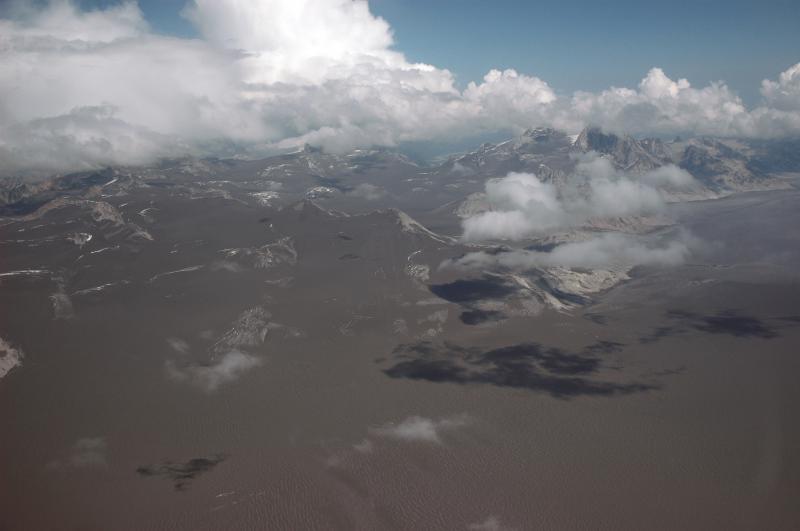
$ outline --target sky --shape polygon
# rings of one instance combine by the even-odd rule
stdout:
[[[509,68],[547,80],[558,91],[601,90],[610,86],[634,86],[653,65],[661,67],[672,77],[683,77],[700,86],[723,79],[748,104],[756,104],[761,98],[758,88],[760,81],[794,64],[800,56],[800,2],[793,0],[675,0],[668,5],[638,0],[617,0],[610,2],[575,0],[569,2],[517,0],[371,0],[370,11],[391,23],[397,47],[411,60],[433,64],[451,70],[462,88],[470,81],[478,81],[492,68]],[[186,37],[197,37],[196,29],[180,14],[187,0],[140,0],[139,5],[153,28],[161,33]],[[82,0],[81,6],[94,8],[115,4],[115,0]]]
[[[168,156],[262,156],[310,144],[334,152],[373,146],[454,145],[461,141],[517,134],[529,127],[550,126],[575,134],[588,125],[633,135],[774,138],[800,135],[800,40],[795,27],[800,17],[800,2],[675,1],[668,4],[640,2],[572,2],[371,0],[0,0],[0,175],[43,174],[118,164],[146,164]]]
[[[575,0],[565,2],[553,1],[495,0],[491,2],[471,0],[448,0],[432,2],[421,0],[377,0],[372,3],[374,11],[393,23],[399,45],[410,58],[444,66],[453,70],[461,81],[476,80],[491,68],[510,68],[545,79],[558,91],[601,90],[610,86],[634,86],[652,66],[660,66],[671,77],[685,77],[698,86],[723,79],[749,103],[755,103],[760,96],[757,87],[761,80],[797,62],[800,49],[800,1],[678,0],[667,3],[636,0],[595,1]]]

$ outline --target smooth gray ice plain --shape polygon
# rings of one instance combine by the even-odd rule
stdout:
[[[800,394],[800,193],[795,189],[745,193],[669,206],[679,225],[664,230],[688,229],[701,242],[683,266],[634,268],[629,280],[584,300],[563,299],[570,309],[526,305],[509,279],[439,270],[435,265],[462,254],[457,220],[434,208],[449,193],[443,188],[412,215],[437,231],[430,234],[396,211],[344,196],[324,209],[311,200],[269,206],[255,189],[227,184],[190,185],[175,178],[113,196],[94,196],[112,209],[77,201],[40,214],[18,213],[3,219],[2,270],[22,273],[0,277],[0,336],[25,354],[0,382],[0,529],[795,529],[800,527],[800,429],[796,420]],[[91,232],[90,241],[68,237]]]

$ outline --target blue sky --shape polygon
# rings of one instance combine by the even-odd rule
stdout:
[[[425,62],[453,71],[462,86],[471,80],[479,80],[490,68],[512,68],[544,79],[558,92],[571,92],[578,89],[596,91],[612,86],[634,87],[650,67],[661,66],[671,78],[685,77],[696,86],[706,85],[709,81],[724,80],[751,105],[758,102],[760,80],[771,78],[800,58],[800,0],[747,1],[733,0],[674,0],[670,2],[652,2],[617,0],[612,2],[573,0],[568,2],[509,0],[371,0],[370,6],[373,13],[386,19],[394,30],[397,48],[414,61]],[[159,32],[183,36],[194,36],[194,29],[179,14],[186,0],[140,0],[140,5],[152,26]],[[85,0],[80,3],[86,7],[113,4],[115,0]]]

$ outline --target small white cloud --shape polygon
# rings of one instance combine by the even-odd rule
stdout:
[[[182,354],[186,354],[189,350],[189,346],[187,342],[179,338],[175,337],[167,338],[167,342],[170,347],[176,352]]]
[[[367,453],[372,453],[374,449],[374,444],[370,439],[366,438],[360,442],[353,445],[353,447],[357,452],[366,454]]]
[[[168,376],[178,381],[186,381],[208,392],[213,392],[223,385],[231,383],[240,378],[245,373],[262,364],[261,358],[236,350],[232,350],[217,358],[214,362],[207,365],[199,365],[179,366],[169,359],[165,365]]]
[[[514,528],[507,527],[503,525],[498,517],[492,515],[482,522],[471,524],[467,527],[468,530],[473,531],[514,531]]]
[[[76,467],[82,467],[107,466],[106,458],[107,446],[105,439],[102,437],[94,438],[80,438],[73,446],[69,460],[69,464]]]
[[[347,195],[358,197],[371,201],[380,199],[386,196],[386,191],[381,187],[368,183],[362,183],[353,188],[353,190],[349,191]]]
[[[438,419],[434,419],[418,416],[409,417],[399,423],[392,423],[369,430],[375,435],[403,441],[417,441],[438,444],[442,444],[441,435],[446,432],[468,425],[470,421],[469,417],[464,415]]]

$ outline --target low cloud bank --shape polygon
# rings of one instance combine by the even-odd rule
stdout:
[[[488,240],[508,240],[517,241],[561,231],[589,226],[611,219],[663,215],[666,204],[661,191],[665,187],[675,190],[688,188],[696,184],[691,175],[676,166],[668,165],[637,175],[620,171],[606,158],[590,153],[581,157],[576,166],[575,177],[569,182],[557,185],[541,180],[531,173],[509,173],[506,177],[489,180],[486,185],[486,200],[490,210],[478,213],[463,220],[462,240],[470,242]],[[599,232],[586,240],[563,243],[546,252],[520,249],[493,253],[475,252],[442,263],[442,268],[487,269],[500,267],[515,270],[550,267],[602,269],[631,267],[639,265],[677,265],[686,261],[699,242],[687,232],[682,230],[657,243],[654,238],[616,232]]]
[[[659,214],[666,204],[658,188],[665,186],[680,188],[691,186],[695,181],[687,172],[673,165],[668,165],[640,175],[629,175],[616,169],[608,159],[590,153],[577,164],[574,181],[557,187],[554,183],[542,181],[532,173],[509,173],[506,177],[489,180],[485,187],[486,199],[491,209],[463,220],[463,239],[470,242],[491,239],[519,240],[557,230],[579,227],[592,220]]]
[[[553,267],[604,269],[643,265],[674,266],[684,263],[690,255],[694,241],[690,236],[684,235],[660,245],[652,245],[635,236],[616,233],[607,233],[586,241],[565,243],[556,247],[551,252],[542,252],[523,250],[514,250],[496,253],[477,252],[469,253],[457,259],[447,261],[442,264],[442,268],[481,269],[488,269],[500,267],[515,270],[525,270],[534,268]]]
[[[92,168],[108,164],[143,164],[165,157],[188,155],[262,155],[308,143],[333,151],[370,146],[455,138],[501,130],[522,130],[533,125],[548,125],[575,133],[588,123],[634,134],[690,134],[768,138],[800,134],[800,62],[761,84],[762,102],[750,110],[722,81],[697,88],[684,79],[672,80],[659,68],[650,69],[637,87],[559,95],[545,80],[510,69],[492,71],[459,91],[450,72],[425,63],[411,63],[395,48],[389,23],[371,13],[363,0],[192,0],[182,13],[197,29],[201,38],[191,39],[163,36],[152,31],[135,2],[129,1],[85,12],[70,0],[54,0],[40,4],[15,3],[0,12],[0,96],[0,175],[32,175]]]

